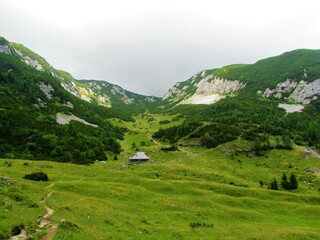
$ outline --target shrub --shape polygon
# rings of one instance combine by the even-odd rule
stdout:
[[[19,225],[14,226],[11,231],[11,233],[14,237],[15,236],[20,234],[22,229],[24,228],[24,225],[23,224],[19,224]]]
[[[298,187],[298,182],[295,175],[292,173],[290,176],[289,180],[288,181],[287,177],[285,173],[283,173],[281,185],[284,189],[289,190],[297,189]]]
[[[275,190],[279,190],[277,182],[275,178],[271,181],[270,189]]]
[[[259,184],[260,182],[260,187],[263,187],[264,184],[262,180],[260,180]]]
[[[21,202],[25,200],[26,198],[25,196],[17,192],[9,192],[7,195],[7,196],[17,202]]]
[[[65,221],[61,221],[60,227],[62,228],[71,230],[75,230],[79,229],[78,225],[69,221],[67,221],[63,220]]]
[[[1,230],[4,232],[0,232],[0,239],[9,239],[10,237],[10,233],[6,230]]]
[[[4,164],[9,167],[13,166],[12,165],[12,163],[7,161],[4,163]]]
[[[298,187],[298,182],[295,175],[292,173],[289,179],[290,183],[291,190],[292,189],[297,189]]]
[[[38,208],[39,206],[38,204],[29,199],[27,199],[23,200],[20,204],[21,206],[25,206],[31,208]]]
[[[167,124],[171,122],[170,120],[163,120],[158,122],[160,123],[158,124]]]
[[[212,223],[198,222],[192,222],[189,224],[192,229],[200,227],[214,227],[214,224]]]
[[[37,181],[48,181],[49,179],[47,174],[43,172],[33,172],[35,173],[27,174],[23,177],[26,179]]]
[[[161,150],[164,151],[178,151],[179,150],[176,144],[172,144],[168,147],[162,147]]]

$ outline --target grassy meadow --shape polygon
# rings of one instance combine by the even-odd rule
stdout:
[[[273,150],[260,157],[250,156],[245,152],[236,151],[247,147],[247,143],[240,140],[209,150],[201,147],[179,147],[179,151],[161,151],[161,147],[166,145],[150,139],[152,135],[157,129],[177,125],[182,119],[165,124],[158,124],[162,120],[170,120],[174,116],[150,115],[136,116],[136,122],[126,122],[113,119],[112,124],[130,129],[121,144],[124,151],[114,161],[112,154],[105,163],[97,162],[91,165],[78,165],[45,161],[36,161],[0,159],[0,176],[8,177],[15,182],[8,184],[0,181],[0,239],[10,235],[12,227],[22,224],[30,230],[32,239],[41,239],[45,231],[37,231],[37,219],[45,214],[45,210],[38,202],[50,192],[53,192],[46,204],[55,211],[50,219],[59,226],[54,239],[200,239],[320,239],[320,159],[301,156],[302,147],[297,146],[292,150]],[[151,163],[146,164],[126,165],[127,159],[135,154],[136,149],[132,147],[133,142],[142,151],[146,152],[151,157]],[[298,190],[287,191],[281,188],[281,177],[283,173],[296,175],[299,183]],[[49,175],[49,182],[35,182],[23,178],[24,175],[41,170]],[[275,177],[281,190],[277,191],[268,189],[271,182]]]

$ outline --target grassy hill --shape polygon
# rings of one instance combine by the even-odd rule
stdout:
[[[81,163],[85,163],[92,162],[100,157],[105,160],[104,151],[119,152],[119,145],[115,140],[123,137],[123,130],[113,127],[106,119],[111,117],[115,117],[128,120],[132,119],[130,115],[120,109],[115,110],[92,104],[82,100],[66,91],[61,85],[56,77],[46,71],[38,70],[22,61],[17,54],[10,54],[0,53],[0,109],[1,113],[0,124],[0,156],[8,158],[39,159],[49,159],[63,161],[71,161]],[[75,116],[90,123],[98,125],[97,129],[72,120],[69,124],[62,125],[57,122],[57,114],[62,114],[70,116]],[[23,55],[29,51],[26,49]]]
[[[199,95],[205,96],[212,94],[219,94],[224,97],[234,97],[240,95],[243,97],[252,97],[257,98],[257,92],[263,93],[268,88],[275,88],[277,84],[284,82],[288,80],[300,82],[302,80],[307,83],[312,82],[320,78],[320,50],[302,49],[297,49],[280,55],[260,60],[253,64],[233,64],[219,68],[203,70],[185,81],[176,83],[167,93],[164,98],[162,109],[166,109],[174,107],[188,99],[193,96],[197,91]],[[232,91],[229,89],[237,83],[244,84],[239,89]],[[204,90],[210,87],[210,83],[212,92]],[[225,83],[218,80],[224,79]],[[286,94],[290,94],[288,91]]]
[[[11,185],[0,184],[0,209],[0,226],[2,239],[6,237],[14,226],[27,225],[31,238],[38,239],[45,234],[46,230],[38,231],[37,218],[45,214],[45,208],[38,202],[51,192],[51,197],[47,199],[46,204],[55,211],[50,218],[53,223],[59,225],[54,239],[303,239],[318,239],[320,226],[318,219],[320,212],[319,180],[320,164],[319,159],[303,154],[304,148],[296,146],[293,150],[272,150],[262,157],[249,156],[247,152],[248,142],[240,140],[226,144],[214,149],[208,149],[200,147],[180,147],[178,151],[161,151],[165,143],[151,141],[146,131],[152,135],[160,121],[171,120],[174,116],[152,115],[154,126],[147,124],[151,116],[147,113],[136,118],[136,123],[113,120],[117,125],[130,128],[121,144],[125,151],[118,155],[118,160],[109,160],[104,163],[98,162],[89,166],[66,164],[44,161],[9,160],[5,159],[0,160],[0,173],[14,181]],[[151,164],[131,165],[124,164],[136,150],[130,144],[144,140],[150,146],[137,146],[144,151],[151,157]],[[289,191],[281,188],[281,177],[283,173],[296,175],[298,180],[298,189]],[[36,182],[24,179],[23,175],[42,170],[49,175],[49,182]],[[279,185],[280,191],[268,189],[270,182],[275,178]],[[174,121],[167,124],[160,124],[165,128],[180,122]]]
[[[185,106],[165,101],[128,92],[118,86],[99,81],[77,81],[68,73],[54,69],[41,57],[22,45],[11,43],[0,37],[0,116],[0,239],[7,239],[22,232],[29,239],[41,239],[45,236],[50,239],[253,239],[319,239],[320,233],[320,163],[318,150],[320,146],[320,100],[315,98],[302,112],[287,113],[277,105],[283,100],[265,98],[257,94],[257,90],[274,86],[288,78],[309,81],[319,78],[319,50],[297,50],[259,61],[251,65],[232,65],[203,72],[172,89],[172,97],[182,96],[180,89],[188,97],[196,92],[196,86],[208,73],[218,77],[247,83],[246,87],[212,105]],[[151,157],[149,164],[133,165],[125,164],[138,151],[143,151]],[[284,174],[298,180],[298,188],[290,191],[281,182]],[[34,182],[23,177],[35,172],[49,175],[49,182]],[[67,125],[60,124],[57,117],[72,119]],[[276,181],[280,190],[274,190]],[[64,162],[85,164],[77,165]]]

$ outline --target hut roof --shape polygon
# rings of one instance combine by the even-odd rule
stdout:
[[[141,160],[149,160],[149,157],[143,152],[138,152],[135,154],[136,155],[129,159],[132,160],[138,159]]]

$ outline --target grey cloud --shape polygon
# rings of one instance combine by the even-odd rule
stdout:
[[[119,85],[128,90],[142,94],[162,96],[175,82],[185,80],[201,70],[219,67],[229,64],[238,63],[253,63],[260,59],[298,48],[319,48],[320,36],[320,19],[312,6],[301,10],[301,15],[298,8],[293,12],[285,11],[285,5],[274,13],[262,14],[264,19],[259,19],[259,11],[262,13],[263,9],[239,9],[239,13],[234,9],[221,8],[222,14],[218,8],[207,9],[205,5],[201,8],[192,9],[191,1],[187,1],[186,9],[176,5],[171,8],[162,8],[159,12],[153,7],[151,12],[146,11],[107,21],[91,23],[75,28],[65,28],[44,22],[20,9],[16,9],[8,4],[0,5],[0,34],[12,41],[21,42],[47,59],[54,67],[68,71],[78,79],[96,79],[105,80]]]

